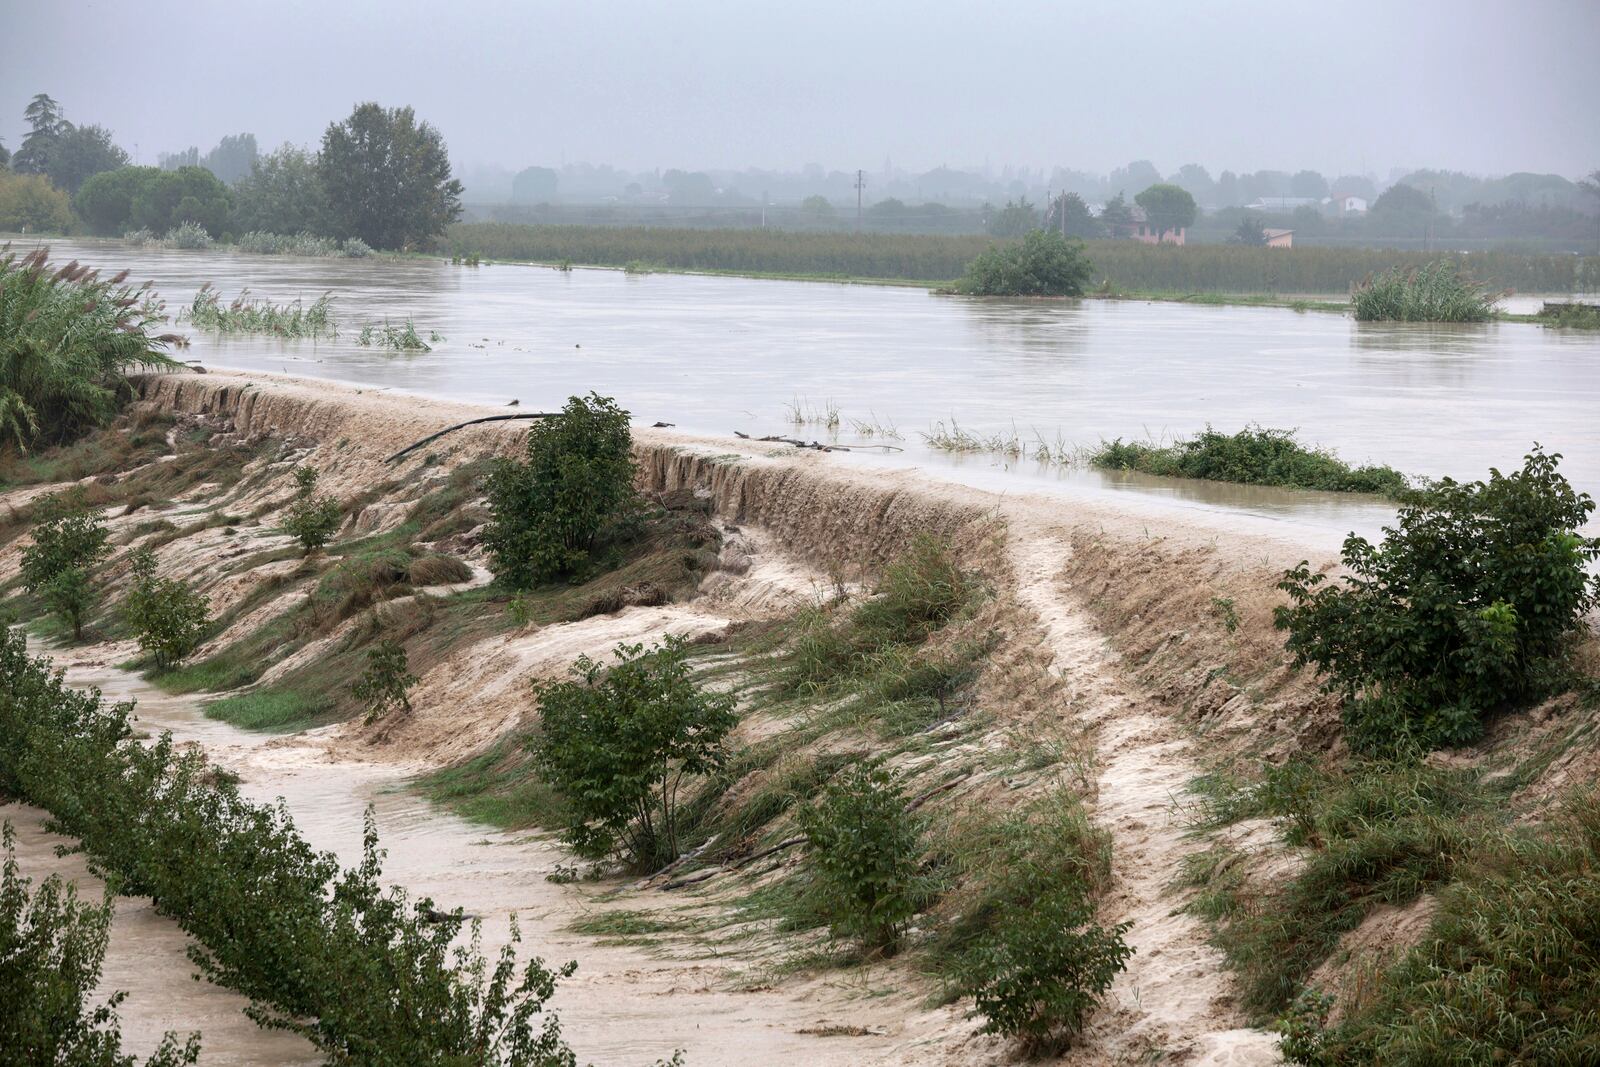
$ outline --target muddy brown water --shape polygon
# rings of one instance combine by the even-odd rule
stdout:
[[[175,313],[209,280],[230,300],[243,289],[277,302],[332,292],[341,334],[325,341],[213,336],[196,332],[184,356],[214,365],[316,376],[445,398],[543,410],[590,389],[616,397],[640,419],[704,433],[787,433],[848,443],[884,443],[855,432],[851,419],[897,426],[902,454],[840,457],[839,462],[911,464],[989,489],[1041,489],[1188,508],[1223,509],[1319,531],[1376,530],[1393,512],[1372,500],[1060,469],[984,456],[952,457],[924,446],[918,432],[952,419],[982,435],[1015,431],[1023,438],[1086,448],[1112,438],[1169,440],[1211,426],[1231,431],[1247,424],[1300,429],[1302,440],[1332,448],[1351,463],[1384,462],[1418,475],[1472,477],[1515,464],[1534,441],[1565,454],[1568,474],[1581,488],[1600,493],[1600,337],[1513,323],[1455,326],[1359,323],[1335,313],[1139,302],[1005,302],[936,296],[920,289],[594,270],[559,271],[527,265],[452,266],[440,259],[381,261],[300,259],[217,252],[135,249],[114,241],[59,241],[51,252],[153,281]],[[441,335],[427,354],[391,354],[357,344],[361,324],[411,318],[422,336]],[[842,415],[838,433],[786,421],[790,404]]]

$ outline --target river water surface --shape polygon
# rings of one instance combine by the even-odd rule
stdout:
[[[926,447],[920,435],[938,422],[1080,448],[1113,438],[1166,440],[1212,426],[1230,432],[1250,423],[1299,430],[1303,441],[1333,448],[1347,461],[1386,463],[1417,475],[1479,477],[1491,466],[1512,467],[1535,441],[1566,455],[1566,471],[1581,488],[1600,494],[1600,337],[1513,323],[1451,326],[1358,323],[1337,313],[1100,300],[1045,302],[973,300],[907,288],[501,265],[465,268],[436,259],[330,260],[129,248],[118,242],[62,241],[51,252],[152,281],[175,313],[208,281],[231,300],[242,289],[277,302],[332,293],[340,334],[331,341],[216,336],[196,332],[185,356],[211,365],[317,376],[445,398],[543,410],[590,390],[615,397],[641,420],[709,434],[782,433],[855,444],[894,444],[904,452],[840,460],[913,464],[983,487],[1149,498],[1188,507],[1227,508],[1322,530],[1373,529],[1392,512],[1382,505],[1357,499],[1105,474],[985,456],[952,457]],[[393,354],[357,344],[362,324],[410,319],[423,336],[440,335],[428,354]],[[788,421],[788,406],[841,414],[838,431]],[[861,435],[851,420],[897,426],[902,439]]]

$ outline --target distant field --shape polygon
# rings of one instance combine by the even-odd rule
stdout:
[[[926,282],[953,280],[993,239],[982,236],[804,233],[768,229],[716,230],[464,223],[452,226],[445,241],[452,251],[504,260],[513,259],[619,267],[634,263],[672,270]],[[1088,244],[1097,282],[1115,290],[1242,293],[1343,293],[1368,275],[1398,265],[1418,265],[1444,256],[1456,260],[1469,274],[1493,288],[1530,292],[1583,292],[1600,290],[1600,257],[1519,254],[1506,252],[1430,253],[1377,249],[1313,247],[1284,250],[1219,245],[1151,246],[1129,241],[1093,241]]]

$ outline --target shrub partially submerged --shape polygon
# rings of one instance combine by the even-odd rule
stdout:
[[[1485,292],[1482,286],[1462,275],[1452,261],[1440,260],[1423,266],[1407,269],[1397,267],[1367,280],[1357,287],[1351,298],[1355,319],[1362,321],[1452,322],[1483,322],[1494,318],[1495,297]]]
[[[1322,491],[1372,493],[1396,496],[1407,490],[1407,480],[1399,471],[1387,466],[1351,467],[1327,450],[1302,446],[1292,431],[1247,427],[1231,436],[1208,428],[1197,436],[1164,447],[1123,442],[1120,438],[1105,444],[1089,457],[1092,464],[1103,469],[1137,471],[1150,474]]]
[[[1585,568],[1600,556],[1600,540],[1577,533],[1595,508],[1589,495],[1576,492],[1557,470],[1559,456],[1534,450],[1521,469],[1506,476],[1493,469],[1487,482],[1459,483],[1446,478],[1401,510],[1379,546],[1352,534],[1341,553],[1350,575],[1333,585],[1303,562],[1279,583],[1292,602],[1276,611],[1276,626],[1290,632],[1286,645],[1298,665],[1315,664],[1331,689],[1345,697],[1345,720],[1352,747],[1384,753],[1462,744],[1480,736],[1484,716],[1502,705],[1543,695],[1558,682],[1568,646],[1600,588]]]
[[[984,296],[1081,296],[1089,283],[1093,270],[1082,241],[1065,237],[1054,231],[1033,230],[1018,243],[997,245],[983,252],[972,261],[956,287],[959,292]]]

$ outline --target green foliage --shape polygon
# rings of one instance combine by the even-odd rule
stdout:
[[[1600,1015],[1596,1014],[1594,992],[1600,985],[1600,793],[1587,786],[1568,801],[1545,840],[1531,840],[1529,834],[1509,836],[1483,852],[1459,881],[1438,893],[1438,911],[1422,940],[1372,981],[1368,994],[1350,1005],[1337,1025],[1325,1027],[1329,998],[1310,993],[1279,1024],[1286,1033],[1284,1052],[1294,1062],[1320,1067],[1350,1064],[1579,1064],[1593,1061],[1600,1050]]]
[[[409,671],[408,656],[405,647],[393,639],[385,639],[372,646],[367,655],[367,665],[363,675],[352,684],[351,693],[366,708],[364,722],[369,724],[395,713],[410,714],[411,708],[408,693],[419,679]]]
[[[206,283],[197,292],[186,314],[187,320],[197,328],[223,334],[270,334],[283,337],[330,337],[338,335],[331,312],[332,293],[325,293],[308,308],[298,299],[292,303],[274,305],[270,301],[250,299],[248,290],[242,290],[233,302],[223,306],[220,293]]]
[[[387,320],[381,325],[374,323],[365,325],[357,337],[357,344],[364,346],[374,346],[394,351],[419,352],[431,351],[431,346],[417,334],[413,322],[408,317],[403,326],[390,324]]]
[[[1020,243],[994,247],[982,253],[971,262],[957,287],[962,292],[974,295],[1001,296],[1081,296],[1091,279],[1093,268],[1086,255],[1084,242],[1063,237],[1057,232],[1036,230],[1027,234]]]
[[[261,231],[279,234],[326,234],[331,232],[326,197],[317,169],[316,155],[298,147],[286,144],[275,151],[256,159],[247,175],[234,186],[231,227],[237,234]]]
[[[619,850],[635,869],[653,870],[675,859],[679,852],[680,792],[686,780],[713,774],[727,762],[726,736],[737,723],[731,696],[702,690],[690,676],[682,640],[671,638],[659,646],[619,645],[610,669],[584,655],[571,668],[577,680],[536,685],[542,728],[530,746],[554,788],[565,798],[571,814],[565,837],[580,854],[600,859]]]
[[[799,824],[809,841],[808,862],[811,874],[808,906],[828,924],[834,936],[855,939],[871,952],[893,953],[908,921],[917,913],[928,893],[919,869],[921,820],[906,812],[907,799],[897,776],[879,765],[857,764],[841,772],[824,790],[820,800],[799,812]]]
[[[1585,570],[1600,554],[1600,540],[1577,534],[1595,508],[1589,495],[1576,492],[1557,469],[1560,456],[1534,449],[1520,470],[1507,475],[1491,469],[1489,481],[1461,483],[1446,478],[1400,510],[1396,527],[1385,527],[1385,540],[1376,546],[1356,535],[1346,540],[1341,557],[1350,574],[1334,585],[1302,563],[1279,583],[1292,602],[1276,610],[1276,626],[1290,631],[1286,645],[1298,664],[1315,663],[1330,690],[1343,693],[1350,744],[1361,751],[1391,752],[1464,744],[1480,735],[1484,715],[1509,702],[1530,699],[1548,691],[1558,679],[1569,640],[1596,599],[1596,581]]]
[[[1020,1037],[1031,1053],[1056,1051],[1069,1042],[1131,952],[1122,941],[1127,925],[1106,928],[1094,922],[1094,896],[1110,882],[1110,835],[1092,825],[1078,799],[1064,789],[1056,789],[1036,800],[1000,814],[982,811],[969,823],[956,823],[946,833],[957,889],[958,918],[941,939],[940,955],[949,957],[957,995],[974,998],[977,1010],[986,1017],[985,1032]]]
[[[1207,427],[1200,435],[1161,447],[1117,440],[1104,444],[1089,457],[1091,464],[1102,469],[1138,471],[1151,474],[1323,491],[1374,493],[1397,497],[1407,490],[1406,476],[1388,466],[1365,466],[1354,469],[1326,450],[1306,447],[1296,442],[1294,431],[1248,427],[1230,436]]]
[[[1453,879],[1492,825],[1498,796],[1473,774],[1415,764],[1362,763],[1346,771],[1327,770],[1302,760],[1266,770],[1261,782],[1212,800],[1212,809],[1221,823],[1262,816],[1274,820],[1285,843],[1305,849],[1303,865],[1293,877],[1255,892],[1234,888],[1211,911],[1222,918],[1216,938],[1240,980],[1242,1006],[1259,1017],[1270,1017],[1288,1008],[1313,970],[1325,960],[1341,938],[1380,905],[1400,906]]]
[[[1148,187],[1134,197],[1135,201],[1144,211],[1149,224],[1158,237],[1181,230],[1193,224],[1197,210],[1195,200],[1189,192],[1179,186],[1165,183],[1158,183]]]
[[[380,885],[382,854],[369,816],[361,864],[343,871],[333,855],[314,851],[297,832],[284,808],[251,803],[196,752],[178,752],[168,736],[148,745],[131,737],[131,703],[108,708],[97,691],[70,690],[45,658],[29,659],[22,635],[9,631],[0,637],[0,789],[50,811],[57,831],[77,838],[98,869],[118,877],[121,892],[149,897],[193,938],[192,957],[203,977],[248,996],[247,1014],[262,1025],[304,1035],[333,1062],[483,1064],[498,1067],[554,1067],[576,1063],[546,1005],[559,976],[534,959],[519,973],[513,944],[491,962],[480,952],[476,928],[464,939],[465,917]]]
[[[0,167],[0,232],[18,232],[30,234],[67,232],[74,226],[70,199],[41,175],[17,174]]]
[[[220,237],[227,228],[230,206],[228,189],[208,170],[195,166],[167,172],[151,168],[131,168],[138,172],[129,204],[129,213],[119,228],[142,228],[165,234],[185,223],[192,223],[202,228],[213,238]]]
[[[1040,218],[1038,210],[1023,196],[1018,202],[1008,201],[1003,208],[995,212],[988,222],[987,231],[992,236],[1003,238],[1019,238],[1039,227]]]
[[[1355,319],[1362,321],[1454,322],[1483,322],[1494,317],[1495,297],[1461,274],[1456,264],[1448,260],[1439,260],[1419,267],[1407,268],[1396,267],[1362,283],[1351,296]]]
[[[374,248],[405,251],[421,247],[440,235],[460,214],[461,183],[451,177],[451,164],[440,132],[426,122],[418,122],[411,107],[385,109],[374,103],[361,103],[344,122],[332,124],[326,130],[316,168],[327,205],[330,232],[358,237]]]
[[[99,173],[113,171],[129,164],[129,155],[112,141],[112,131],[97,125],[71,127],[58,138],[53,148],[47,172],[51,182],[69,195],[75,194],[87,179]]]
[[[1582,303],[1546,303],[1537,316],[1542,325],[1555,328],[1600,330],[1600,305]]]
[[[1134,951],[1123,940],[1131,922],[1108,927],[1095,923],[1095,904],[1080,893],[1064,887],[1053,887],[1036,895],[1001,921],[971,962],[965,992],[974,998],[976,1009],[986,1020],[981,1032],[1020,1037],[1031,1052],[1056,1052],[1081,1030],[1083,1021],[1107,991]]]
[[[149,550],[134,553],[132,564],[134,583],[122,606],[122,613],[143,651],[153,656],[158,669],[169,668],[188,656],[199,644],[210,622],[208,599],[180,580],[160,577],[156,572],[156,558]]]
[[[164,320],[159,303],[145,291],[124,285],[125,272],[105,281],[92,269],[74,263],[52,271],[42,247],[21,258],[0,247],[0,443],[23,449],[69,441],[90,429],[106,425],[132,393],[125,375],[129,369],[169,368],[176,365],[156,349],[177,339],[169,335],[154,336],[153,329]]]
[[[620,267],[635,259],[668,269],[774,275],[929,281],[957,279],[973,259],[995,243],[985,235],[790,232],[776,229],[696,229],[633,226],[537,225],[488,222],[455,224],[447,233],[451,248],[476,250],[492,259]],[[1396,267],[1417,267],[1441,258],[1440,254],[1361,247],[1302,247],[1275,249],[1224,244],[1152,245],[1126,240],[1093,240],[1086,246],[1095,279],[1103,279],[1112,289],[1185,293],[1347,293],[1367,276]],[[1600,289],[1600,257],[1492,252],[1447,254],[1443,257],[1493,288],[1532,292],[1579,292]],[[1096,236],[1082,230],[1069,211],[1068,236]]]
[[[88,571],[108,555],[109,534],[104,525],[104,516],[100,511],[79,509],[69,501],[61,506],[61,511],[46,518],[34,527],[30,544],[24,548],[21,559],[21,574],[24,590],[40,598],[71,627],[74,639],[81,639],[83,624],[96,599],[96,592],[88,577]]]
[[[1267,237],[1261,216],[1246,212],[1241,217],[1235,231],[1229,238],[1229,244],[1250,247],[1264,247],[1267,243]]]
[[[127,994],[116,991],[101,1005],[92,1008],[87,1002],[100,981],[113,910],[110,894],[99,907],[79,901],[75,887],[53,874],[30,892],[31,880],[22,876],[16,860],[13,828],[8,821],[0,832],[4,856],[0,874],[0,1006],[0,1064],[4,1067],[135,1067],[138,1058],[122,1052],[116,1009]],[[193,1034],[182,1047],[170,1033],[145,1063],[146,1067],[172,1067],[197,1062],[200,1036]]]
[[[629,414],[611,399],[592,394],[588,398],[572,397],[558,416],[535,421],[527,437],[524,462],[501,460],[486,479],[491,518],[482,537],[497,579],[519,591],[583,572],[600,535],[632,511],[636,503]]]
[[[342,510],[338,502],[330,497],[315,493],[318,476],[316,469],[302,466],[294,471],[297,484],[296,496],[289,506],[283,524],[283,531],[298,539],[306,556],[327,544],[342,522]]]

